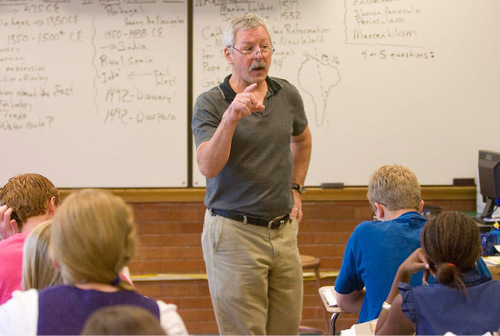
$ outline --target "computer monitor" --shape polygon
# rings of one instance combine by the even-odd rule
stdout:
[[[478,172],[480,187],[480,192],[483,197],[483,199],[486,203],[483,213],[482,213],[480,218],[491,217],[496,207],[500,206],[500,153],[486,150],[479,150],[478,167]]]

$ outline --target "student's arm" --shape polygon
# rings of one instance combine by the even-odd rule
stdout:
[[[200,144],[197,149],[197,161],[200,171],[205,177],[212,178],[218,175],[228,161],[230,152],[233,135],[237,124],[239,120],[255,112],[263,110],[264,106],[258,102],[252,91],[256,88],[256,84],[249,85],[242,93],[237,94],[232,103],[224,113],[220,123],[211,139]]]
[[[413,334],[414,332],[415,324],[404,315],[401,308],[402,298],[400,294],[399,295],[398,283],[401,282],[409,283],[412,274],[424,269],[424,277],[423,282],[426,282],[428,274],[429,265],[422,252],[421,248],[419,248],[410,255],[401,265],[398,270],[387,298],[385,302],[392,306],[388,310],[382,309],[382,310],[379,316],[375,333],[380,335]]]
[[[299,136],[292,136],[290,147],[291,149],[293,160],[293,165],[292,182],[302,185],[304,184],[305,179],[308,169],[310,160],[312,145],[312,138],[310,130],[307,125],[305,129]],[[296,190],[293,190],[294,202],[294,206],[292,210],[292,217],[296,217],[299,222],[302,220],[303,213],[302,212],[302,194]]]
[[[0,306],[0,335],[37,335],[38,311],[38,291],[35,289],[31,289],[26,291],[14,291],[11,299]]]
[[[349,312],[356,314],[360,314],[365,294],[365,289],[357,290],[352,292],[348,294],[344,294],[336,293],[336,297],[338,306],[342,309]]]
[[[366,236],[366,232],[362,226],[357,226],[348,241],[344,252],[340,271],[335,282],[335,289],[338,306],[344,310],[358,314],[361,312],[363,301],[366,293],[365,284],[361,275],[360,270],[363,258],[359,256],[362,252],[362,246],[364,243],[362,237]]]
[[[163,329],[166,331],[167,335],[189,335],[189,334],[183,321],[179,314],[177,312],[177,307],[172,304],[167,304],[159,299],[157,302],[159,307],[160,313],[160,323]]]
[[[392,302],[389,312],[382,310],[378,320],[375,335],[413,335],[415,332],[415,323],[410,320],[402,311],[401,304],[402,306],[402,297],[399,293]]]

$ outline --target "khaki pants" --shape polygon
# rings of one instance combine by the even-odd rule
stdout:
[[[203,252],[206,265],[210,292],[220,334],[225,335],[297,335],[301,318],[303,287],[303,274],[297,244],[298,223],[296,219],[283,225],[280,229],[270,229],[240,222],[219,216],[213,216],[206,210],[202,239]]]

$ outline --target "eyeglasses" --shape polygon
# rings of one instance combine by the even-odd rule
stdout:
[[[248,58],[252,58],[256,56],[260,52],[263,57],[265,57],[270,56],[273,52],[274,54],[275,49],[276,48],[272,47],[264,45],[264,46],[258,48],[261,50],[257,50],[255,46],[255,48],[246,48],[242,50],[237,49],[233,46],[230,47]]]

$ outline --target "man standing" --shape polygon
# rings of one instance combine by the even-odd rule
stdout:
[[[274,50],[265,21],[257,15],[249,14],[231,20],[223,35],[225,57],[233,72],[218,86],[200,95],[195,103],[192,128],[197,148],[197,160],[201,173],[208,178],[205,202],[207,209],[202,237],[202,243],[212,301],[220,333],[254,335],[275,334],[297,334],[301,318],[302,300],[302,270],[297,244],[298,223],[302,217],[302,201],[303,185],[309,165],[312,140],[301,98],[296,88],[286,80],[268,77],[268,72]]]
[[[39,224],[53,217],[59,202],[59,193],[56,187],[44,176],[30,173],[15,176],[4,186],[0,195],[1,206],[0,213],[0,305],[10,300],[13,290],[21,290],[23,250],[24,241],[31,230]]]

